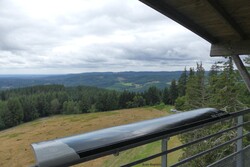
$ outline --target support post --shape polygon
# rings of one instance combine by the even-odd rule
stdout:
[[[231,56],[234,61],[236,66],[237,66],[238,70],[246,85],[250,93],[250,76],[246,68],[240,58],[239,55],[234,55],[232,56]]]
[[[243,167],[243,157],[242,152],[238,153],[236,160],[236,166],[239,167]],[[238,151],[242,151],[243,145],[243,139],[241,138],[242,139],[238,139],[237,142],[237,153]],[[243,134],[243,127],[241,126],[237,128],[237,137],[241,137]],[[238,116],[237,121],[237,123],[238,125],[243,123],[243,115],[239,115],[241,116]]]
[[[167,151],[168,147],[167,149],[168,143],[169,138],[164,138],[166,139],[162,139],[162,152],[165,151]],[[161,167],[167,167],[167,154],[163,155],[162,154],[161,161]]]

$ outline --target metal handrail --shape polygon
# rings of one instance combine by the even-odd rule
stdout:
[[[176,147],[169,150],[164,151],[160,153],[155,154],[139,160],[120,166],[123,167],[128,167],[136,165],[150,160],[158,157],[166,155],[170,153],[181,149],[188,146],[205,140],[216,136],[220,134],[225,133],[234,129],[242,127],[242,126],[250,123],[250,121],[249,121],[242,123],[238,123],[238,125],[234,126],[229,128],[210,135],[206,136],[182,145]],[[181,131],[181,132],[177,130],[176,133],[168,134],[167,138],[168,137],[171,137],[176,135],[190,131],[194,129],[199,129],[205,126],[220,122],[237,117],[250,113],[250,109],[246,109],[238,112],[231,113],[227,116],[223,118],[216,120],[210,121],[206,120],[204,121],[205,123],[198,127],[193,126],[189,125],[191,127],[189,128],[185,128],[185,126],[183,126],[184,130]],[[190,161],[198,157],[208,153],[217,149],[221,147],[236,141],[243,138],[250,134],[250,132],[248,132],[248,133],[235,138],[216,146],[212,148],[199,153],[194,155],[179,162],[171,166],[172,167],[178,166]]]
[[[239,140],[237,139],[242,139],[244,137],[248,136],[250,133],[249,131],[248,133],[243,135],[239,137],[237,137],[221,144],[216,146],[217,147],[214,147],[210,149],[203,151],[190,157],[180,161],[180,162],[177,163],[171,166],[171,167],[175,167],[185,163],[194,159],[208,153],[217,149],[233,142]]]
[[[239,132],[242,131],[242,126],[250,123],[250,121],[244,123],[240,122],[235,126],[222,130],[218,132],[195,140],[174,148],[167,150],[167,139],[173,136],[208,126],[220,122],[226,121],[236,117],[240,117],[245,114],[250,113],[250,109],[243,110],[238,112],[230,113],[226,113],[216,109],[206,108],[208,109],[203,109],[195,111],[185,112],[172,115],[169,117],[165,117],[133,124],[123,125],[121,126],[80,135],[34,144],[32,145],[38,159],[39,160],[39,156],[50,155],[48,161],[37,161],[38,162],[37,166],[41,167],[52,164],[50,162],[57,164],[53,166],[67,166],[87,161],[112,154],[116,154],[122,151],[157,141],[162,140],[162,152],[150,156],[130,163],[122,166],[131,166],[162,156],[162,166],[164,167],[168,164],[163,161],[167,160],[166,156],[171,152],[181,149],[188,146],[202,141],[219,135],[235,129]],[[118,134],[125,135],[122,133],[130,134],[135,132],[139,132],[144,129],[144,125],[151,129],[142,135],[136,136],[125,140],[118,136],[119,140],[112,141],[111,145],[105,144],[98,148],[88,149],[83,149],[86,145],[86,141],[92,142],[92,136],[99,134],[105,134],[104,136],[108,137],[113,136],[113,132],[121,131]],[[55,157],[56,161],[54,161],[53,154],[49,152],[50,150],[48,146],[59,150],[64,148],[68,151],[66,156],[69,156],[68,160],[64,161],[63,156],[59,157]],[[219,145],[214,148],[199,153],[191,157],[179,162],[175,165],[179,165],[205,154],[221,146]],[[242,142],[241,139],[247,135],[237,135],[237,137],[229,141],[225,142],[222,146],[237,140],[237,148],[241,149]],[[168,128],[159,128],[158,121]],[[134,127],[137,131],[126,131],[130,127]],[[196,119],[196,115],[200,115],[201,119]],[[104,137],[100,142],[105,141],[108,139]],[[177,121],[172,121],[172,118],[178,118]],[[166,124],[166,121],[171,121],[170,125]],[[101,144],[96,141],[97,146]],[[179,119],[184,121],[178,122]],[[70,157],[74,158],[73,162]],[[157,128],[157,131],[152,129]],[[194,119],[196,121],[189,121]],[[63,161],[64,162],[60,162],[59,159]],[[182,119],[183,115],[185,119]],[[99,140],[99,138],[94,137]]]
[[[136,165],[150,160],[161,156],[181,149],[186,147],[200,142],[208,139],[219,135],[227,132],[242,126],[250,123],[250,121],[246,121],[248,122],[245,122],[236,126],[234,126],[224,130],[218,132],[204,137],[198,139],[187,143],[173,148],[162,152],[160,153],[155,154],[139,160],[137,160],[128,164],[120,166],[123,167],[127,167]]]

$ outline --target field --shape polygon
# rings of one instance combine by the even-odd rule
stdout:
[[[6,130],[0,132],[0,167],[16,167],[29,166],[35,163],[34,156],[30,144],[36,142],[82,133],[104,128],[140,121],[163,116],[170,114],[168,110],[172,107],[160,105],[155,107],[150,107],[131,109],[120,110],[108,112],[94,113],[77,115],[59,116],[55,116],[47,118],[43,118],[32,122],[23,124],[19,126]],[[81,164],[75,166],[90,167],[88,166],[97,167],[108,166],[106,167],[117,166],[135,160],[160,151],[160,142],[157,142],[142,146],[123,152],[118,156],[111,155]],[[178,160],[179,156],[181,155],[181,151],[175,152],[169,156],[169,162],[172,163]],[[169,147],[173,147],[181,143],[176,136],[169,141]],[[160,164],[160,158],[159,158],[145,163]]]

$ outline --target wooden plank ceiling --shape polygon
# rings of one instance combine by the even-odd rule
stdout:
[[[206,40],[212,44],[211,56],[224,56],[238,54],[250,54],[250,11],[250,0],[184,0],[139,0],[151,7],[170,18],[192,31]]]

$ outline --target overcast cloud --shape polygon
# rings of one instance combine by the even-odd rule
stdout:
[[[136,0],[0,0],[0,74],[18,74],[23,73],[27,74],[64,73],[72,73],[102,71],[166,71],[181,70],[185,67],[195,66],[195,63],[202,61],[207,70],[218,59],[209,57],[210,44],[196,35],[164,16]]]

